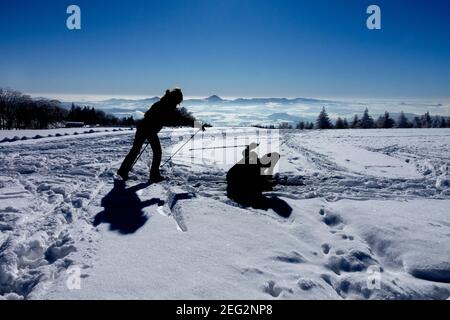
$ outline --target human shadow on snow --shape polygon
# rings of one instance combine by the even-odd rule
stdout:
[[[127,188],[125,186],[125,182],[120,180],[115,180],[113,189],[101,200],[101,205],[104,209],[95,216],[93,225],[97,226],[102,223],[109,223],[110,225],[109,229],[112,230],[117,231],[121,234],[130,234],[134,233],[146,223],[148,218],[143,210],[144,208],[154,204],[163,205],[164,201],[158,198],[153,198],[142,202],[136,193],[138,191],[149,186],[149,183],[143,183]]]
[[[289,218],[292,213],[292,207],[285,201],[276,196],[260,196],[260,197],[249,199],[232,199],[243,207],[251,207],[255,209],[259,209],[266,210],[271,209],[275,212],[281,217],[285,218]]]

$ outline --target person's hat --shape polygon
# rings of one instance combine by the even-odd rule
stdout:
[[[175,104],[180,104],[183,100],[183,94],[180,88],[172,88],[174,89],[170,89],[166,90],[165,96],[169,98],[171,100],[175,102],[177,103]]]

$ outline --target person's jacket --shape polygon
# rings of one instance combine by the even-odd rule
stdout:
[[[194,126],[194,121],[193,117],[188,114],[182,113],[180,109],[169,106],[163,101],[165,100],[160,100],[152,105],[152,106],[145,114],[144,118],[142,122],[143,127],[147,130],[158,132],[165,126],[171,127],[182,126]]]

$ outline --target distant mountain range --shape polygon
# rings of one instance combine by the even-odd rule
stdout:
[[[334,101],[308,98],[295,98],[291,99],[287,98],[246,98],[224,99],[216,95],[213,95],[203,99],[187,99],[183,101],[183,106],[202,105],[209,105],[213,104],[218,105],[261,105],[273,103],[276,104],[287,104],[310,103],[331,103]],[[147,110],[149,106],[161,99],[157,96],[143,99],[121,99],[115,98],[99,101],[86,101],[80,102],[74,101],[73,103],[80,105],[95,105],[104,107],[115,106],[121,106],[125,109],[128,109],[132,106],[141,108]],[[64,102],[65,107],[70,107],[72,102]]]
[[[419,101],[415,100],[409,101],[387,100],[355,100],[343,101],[306,98],[246,98],[224,99],[217,95],[213,95],[202,99],[187,99],[181,104],[197,117],[214,125],[242,125],[271,124],[283,122],[296,123],[300,121],[314,121],[321,110],[324,106],[331,118],[344,117],[351,118],[355,114],[361,114],[367,107],[374,118],[388,110],[395,119],[402,110],[406,113],[409,118],[428,111],[432,114],[450,115],[450,103],[446,101]],[[158,96],[141,99],[129,99],[115,98],[99,101],[73,101],[78,105],[88,105],[112,114],[118,117],[125,117],[132,116],[136,119],[141,118],[151,105],[159,100]],[[65,101],[62,105],[69,109],[72,103]]]

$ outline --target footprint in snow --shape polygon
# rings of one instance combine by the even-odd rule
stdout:
[[[331,247],[328,243],[324,243],[323,245],[322,243],[321,249],[322,247],[322,251],[324,254],[328,254],[331,248]]]

